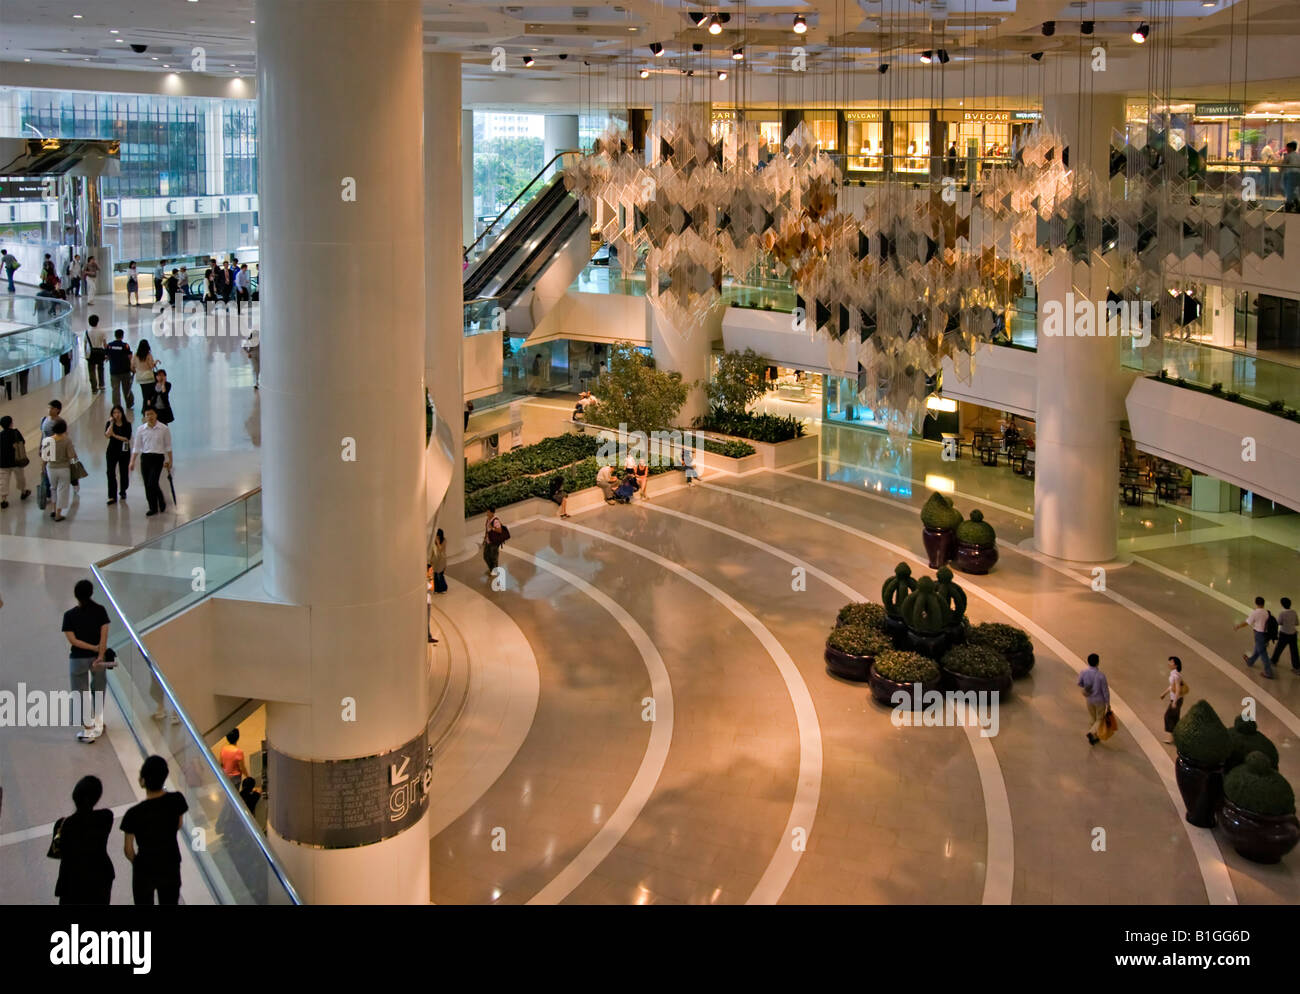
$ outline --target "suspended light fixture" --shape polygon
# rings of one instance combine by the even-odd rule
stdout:
[[[946,50],[940,48],[936,53],[938,60],[941,64],[946,64],[951,60]]]
[[[726,70],[719,70],[717,73],[717,79],[720,81],[724,81],[728,78],[728,74]]]
[[[1137,44],[1142,44],[1146,41],[1150,31],[1150,27],[1146,22],[1142,22],[1139,26],[1131,35],[1133,42]]]
[[[712,35],[719,35],[722,31],[722,23],[717,15],[714,15],[710,20],[708,27],[708,33]]]
[[[878,73],[883,74],[887,73],[889,69],[889,63],[880,63],[877,69]]]
[[[744,51],[743,47],[733,48],[731,56],[734,61],[743,61],[744,57]]]
[[[925,50],[920,55],[920,61],[925,64],[930,64],[933,60],[933,54],[932,50]]]
[[[692,43],[692,48],[693,52],[699,53],[703,51],[704,47],[702,43]]]
[[[1093,34],[1095,29],[1095,22],[1091,20],[1081,21],[1080,30],[1082,35],[1089,36]]]
[[[660,57],[663,55],[664,49],[662,44],[658,42],[652,42],[649,46],[650,51],[654,57]]]
[[[1055,21],[1044,21],[1041,27],[1042,36],[1049,37],[1054,35],[1056,26]]]
[[[650,75],[649,69],[643,68],[639,71],[640,78],[645,79]]]
[[[530,67],[534,65],[535,61],[531,55],[524,57],[523,61],[524,67]]]
[[[795,16],[792,28],[793,32],[801,35],[807,32],[807,23],[805,18],[801,13]]]

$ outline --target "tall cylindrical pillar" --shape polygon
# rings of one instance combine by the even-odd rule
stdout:
[[[422,24],[419,0],[259,0],[256,10],[259,77],[261,259],[276,278],[262,287],[263,550],[265,591],[274,599],[301,608],[306,677],[297,704],[270,703],[267,714],[271,785],[270,840],[304,898],[313,903],[417,903],[429,900],[427,797],[420,788],[428,760],[424,556],[424,294],[410,292],[409,273],[424,269]]]
[[[423,84],[424,88],[425,254],[426,320],[425,337],[425,374],[430,396],[438,413],[450,430],[451,479],[437,516],[438,526],[444,530],[448,550],[454,553],[464,543],[464,439],[462,413],[464,404],[462,357],[464,342],[464,314],[461,254],[454,234],[462,229],[461,197],[464,148],[472,143],[472,135],[461,132],[461,57],[457,54],[428,53],[424,57]]]
[[[467,247],[471,245],[477,236],[475,220],[474,193],[474,159],[473,154],[474,114],[472,110],[466,109],[461,111],[460,138],[460,146],[461,160],[460,164],[461,180],[462,244]]]
[[[579,140],[579,120],[577,115],[546,115],[544,121],[544,162],[548,162],[560,152],[577,149]],[[553,175],[563,164],[557,162],[548,169],[548,175]]]
[[[1071,265],[1061,261],[1038,285],[1037,409],[1035,495],[1035,545],[1040,552],[1058,559],[1079,562],[1103,562],[1115,558],[1118,534],[1120,424],[1124,417],[1119,338],[1095,333],[1098,304],[1104,313],[1110,268],[1104,263]],[[1088,168],[1105,183],[1111,129],[1123,126],[1123,98],[1068,95],[1046,98],[1044,106],[1044,124],[1062,134],[1069,145],[1071,169]],[[1080,306],[1092,307],[1091,336],[1072,335]]]

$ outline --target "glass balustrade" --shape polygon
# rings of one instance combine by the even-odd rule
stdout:
[[[0,294],[0,379],[20,373],[73,350],[77,343],[71,324],[72,307],[67,301],[37,296]]]

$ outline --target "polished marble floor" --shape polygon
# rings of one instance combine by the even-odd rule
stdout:
[[[652,501],[524,522],[505,515],[515,536],[503,555],[506,589],[493,591],[477,556],[453,564],[445,612],[478,663],[463,717],[435,762],[436,775],[460,778],[436,788],[431,820],[431,897],[438,903],[1292,903],[1300,897],[1291,859],[1271,868],[1244,862],[1218,837],[1184,822],[1160,721],[1165,656],[1181,654],[1189,684],[1228,716],[1250,695],[1291,779],[1299,775],[1300,677],[1285,671],[1272,683],[1240,667],[1241,635],[1231,631],[1251,597],[1291,594],[1300,561],[1297,515],[1252,519],[1166,506],[1122,509],[1120,559],[1109,565],[1107,590],[1093,591],[1087,575],[1044,561],[1031,551],[1033,484],[1001,467],[945,462],[928,442],[894,453],[883,436],[821,425],[821,457],[783,472],[709,476],[692,488],[657,486]],[[259,409],[250,369],[233,337],[155,339],[176,384],[177,512],[146,520],[138,480],[126,506],[105,507],[102,491],[104,397],[88,394],[82,369],[60,387],[91,471],[69,521],[59,525],[20,504],[0,514],[0,685],[64,683],[66,651],[57,623],[88,563],[158,534],[258,485]],[[979,506],[998,530],[1003,557],[992,575],[965,580],[972,619],[1008,621],[1031,631],[1038,665],[1001,708],[996,736],[961,727],[896,728],[864,688],[831,678],[821,660],[824,637],[840,604],[875,597],[896,562],[921,556],[917,511],[939,476],[964,510]],[[52,901],[53,863],[39,857],[76,777],[93,770],[104,780],[111,807],[135,800],[134,743],[111,738],[84,747],[68,732],[0,729],[0,901]],[[1123,728],[1107,745],[1089,748],[1075,674],[1090,651],[1102,654]],[[560,397],[524,404],[524,442],[556,432],[570,409]],[[116,300],[108,322],[134,342],[155,318]],[[505,410],[475,414],[470,431],[500,426]],[[21,410],[20,425],[41,414],[40,397]],[[116,898],[127,898],[122,867]]]

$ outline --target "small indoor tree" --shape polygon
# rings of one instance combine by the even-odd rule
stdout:
[[[762,396],[767,390],[766,372],[771,362],[750,347],[742,351],[738,350],[726,352],[721,356],[716,374],[713,379],[706,387],[706,393],[711,405],[730,414],[744,414],[750,403]]]
[[[692,385],[684,382],[680,373],[657,370],[652,360],[629,342],[617,342],[612,347],[607,369],[601,373],[591,390],[599,402],[590,419],[604,427],[615,428],[625,423],[630,431],[653,431],[672,427]]]

